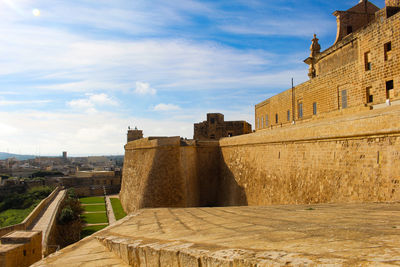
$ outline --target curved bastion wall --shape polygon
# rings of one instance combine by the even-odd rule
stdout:
[[[257,133],[222,139],[218,142],[181,142],[179,137],[153,139],[149,138],[127,143],[126,150],[121,193],[121,201],[125,210],[130,213],[139,208],[250,205],[327,203],[334,202],[387,202],[400,200],[400,106],[393,106],[377,110],[373,110],[286,127],[258,131]]]

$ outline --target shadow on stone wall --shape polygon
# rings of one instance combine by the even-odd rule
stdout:
[[[142,178],[145,183],[142,198],[138,204],[140,208],[178,207],[185,207],[184,188],[185,190],[182,177],[180,177],[180,171],[179,146],[172,146],[168,147],[161,147],[156,149],[151,166],[147,176]]]
[[[218,190],[218,206],[247,206],[248,204],[246,193],[244,188],[238,184],[236,180],[234,175],[226,164],[222,157],[222,153],[221,152],[220,165],[220,174]]]
[[[246,194],[244,188],[237,183],[233,174],[223,161],[220,146],[199,146],[192,153],[185,151],[182,155],[181,147],[177,146],[171,146],[156,149],[147,177],[143,177],[144,187],[143,194],[138,207],[139,208],[180,207],[205,207],[228,206],[242,206],[248,204]],[[189,163],[189,174],[185,175],[185,173],[182,169],[184,164],[187,169]],[[189,147],[183,149],[194,149]]]
[[[219,163],[221,152],[219,146],[214,147],[206,148],[198,148],[196,162],[198,181],[199,206],[204,207],[213,207],[218,206],[218,202],[220,169],[220,161]]]

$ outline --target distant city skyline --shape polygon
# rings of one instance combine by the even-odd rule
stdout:
[[[125,0],[89,2],[85,1],[13,0],[0,0],[0,121],[0,151],[19,154],[61,155],[62,151],[68,151],[68,155],[122,155],[128,126],[141,128],[145,136],[158,135],[193,137],[193,123],[203,121],[207,111],[224,113],[226,120],[246,120],[254,126],[254,104],[290,87],[292,76],[296,84],[306,81],[308,68],[302,61],[308,56],[312,37],[316,32],[323,50],[333,44],[336,34],[336,20],[332,13],[336,10],[345,10],[357,4],[359,0],[319,1],[292,1],[232,0],[210,1],[183,0],[165,1]],[[384,7],[384,0],[370,1],[380,8]]]

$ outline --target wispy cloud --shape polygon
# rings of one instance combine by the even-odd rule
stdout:
[[[75,109],[84,110],[87,112],[96,112],[95,106],[113,106],[117,105],[117,101],[109,97],[107,94],[102,93],[100,94],[87,94],[85,98],[77,99],[69,101],[65,104],[70,107]]]
[[[161,103],[157,105],[152,109],[155,111],[174,111],[182,109],[177,105],[171,104],[167,104]]]
[[[0,106],[17,106],[15,105],[22,106],[26,106],[35,105],[46,104],[52,102],[51,100],[4,100],[0,99]]]
[[[142,95],[147,95],[147,94],[151,95],[155,95],[157,91],[153,88],[149,86],[151,85],[149,83],[141,82],[136,82],[136,87],[134,92],[137,94]]]

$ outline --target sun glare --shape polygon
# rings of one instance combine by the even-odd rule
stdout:
[[[33,9],[32,11],[33,15],[37,17],[38,16],[40,16],[40,10],[38,9]]]

